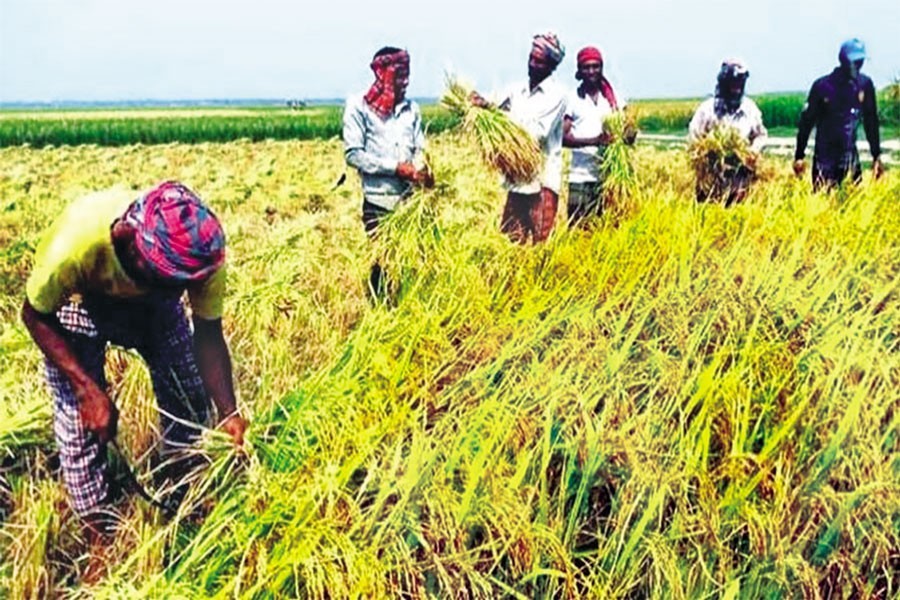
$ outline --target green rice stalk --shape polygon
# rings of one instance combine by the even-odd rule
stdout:
[[[52,443],[51,418],[49,403],[40,398],[13,408],[13,411],[0,411],[0,459],[11,458],[30,448],[41,448],[50,447]]]
[[[635,195],[637,190],[637,180],[633,155],[633,146],[626,141],[632,140],[637,133],[636,116],[632,111],[620,110],[607,116],[603,124],[603,131],[610,136],[612,140],[599,155],[601,180],[603,184],[604,200],[605,208],[620,217],[633,212]]]
[[[13,475],[0,534],[0,597],[144,598],[387,597],[557,598],[740,598],[819,597],[825,588],[866,597],[896,598],[900,587],[895,550],[900,547],[900,426],[896,398],[900,380],[897,257],[900,251],[899,172],[859,186],[840,203],[789,177],[758,185],[754,202],[737,211],[695,210],[688,153],[635,148],[641,202],[637,213],[611,228],[566,233],[524,252],[495,231],[497,186],[459,135],[430,139],[440,186],[408,200],[368,241],[361,230],[353,190],[327,191],[345,167],[338,140],[118,149],[86,147],[0,149],[0,193],[9,204],[0,215],[10,239],[33,240],[64,195],[135,172],[146,178],[185,169],[216,204],[235,248],[226,332],[234,358],[236,382],[252,418],[244,457],[219,433],[209,432],[198,448],[207,462],[184,505],[204,509],[167,522],[132,493],[125,501],[128,518],[110,550],[111,575],[94,587],[79,587],[77,562],[54,556],[78,528],[66,511],[63,484],[46,468]],[[1,309],[7,333],[0,356],[7,398],[47,402],[36,374],[41,354],[20,324],[21,284],[10,261]],[[403,292],[393,307],[369,306],[363,282],[376,249]],[[313,209],[306,189],[327,199]]]

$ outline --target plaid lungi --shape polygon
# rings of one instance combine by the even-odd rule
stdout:
[[[568,189],[569,193],[567,204],[567,209],[568,221],[571,224],[591,216],[600,216],[602,213],[603,205],[601,196],[602,190],[602,184],[598,181],[593,182],[579,182],[569,183]]]
[[[823,188],[828,189],[840,186],[849,175],[854,184],[860,183],[862,179],[862,170],[858,153],[855,148],[845,152],[835,159],[831,157],[827,158],[814,155],[812,173],[813,189],[817,191]]]
[[[159,409],[164,451],[174,452],[190,444],[198,436],[197,424],[205,424],[209,415],[209,400],[195,362],[191,330],[179,298],[169,295],[132,300],[89,298],[64,305],[56,314],[66,334],[67,342],[90,377],[102,388],[106,387],[104,366],[107,343],[136,349],[147,363]],[[54,400],[54,429],[64,481],[76,513],[85,516],[98,511],[109,500],[110,488],[106,447],[82,425],[74,392],[69,379],[49,361],[45,360],[46,377]]]
[[[534,243],[544,242],[548,237],[555,222],[558,204],[558,194],[549,188],[541,188],[540,192],[531,194],[523,194],[512,191],[508,192],[501,222],[501,231],[507,234],[510,239],[521,244],[527,243],[529,235]]]

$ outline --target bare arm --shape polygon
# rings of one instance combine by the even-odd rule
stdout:
[[[583,138],[575,137],[571,132],[573,123],[573,119],[565,115],[563,123],[563,147],[576,148],[605,145],[609,142],[608,136],[602,133],[599,136]]]
[[[59,323],[54,314],[44,314],[37,311],[26,298],[23,303],[21,314],[22,319],[31,336],[48,360],[62,372],[70,382],[78,403],[79,413],[86,428],[96,434],[102,443],[115,437],[118,413],[116,408],[105,391],[87,373],[65,339]]]
[[[22,319],[31,336],[43,353],[72,383],[75,388],[87,387],[96,384],[85,371],[66,341],[59,323],[54,314],[42,314],[35,309],[27,299],[23,303],[21,314]]]
[[[221,319],[209,320],[195,317],[193,321],[194,327],[194,349],[199,371],[206,390],[215,403],[221,419],[221,427],[232,436],[237,444],[242,444],[246,423],[237,413],[230,353],[223,332]]]

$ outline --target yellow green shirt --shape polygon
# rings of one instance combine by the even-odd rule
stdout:
[[[127,274],[116,257],[110,233],[111,224],[123,214],[136,195],[133,190],[113,189],[87,195],[71,203],[45,232],[35,253],[34,268],[26,284],[26,295],[29,302],[38,312],[49,314],[55,312],[73,293],[105,295],[116,298],[135,298],[147,294],[149,290],[136,284]],[[206,280],[189,285],[187,289],[193,314],[204,319],[217,319],[222,317],[227,274],[224,265]]]

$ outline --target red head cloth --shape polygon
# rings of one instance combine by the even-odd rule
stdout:
[[[593,61],[598,62],[603,66],[603,59],[601,51],[597,47],[588,46],[581,49],[577,55],[577,64],[579,68],[585,63]],[[609,104],[614,111],[618,108],[616,96],[610,83],[606,77],[602,75],[599,85],[599,91]],[[577,79],[581,79],[581,74],[576,74]]]
[[[129,206],[124,217],[126,221],[136,228],[135,243],[137,249],[155,275],[161,279],[186,283],[206,279],[224,263],[225,253],[225,237],[219,221],[209,208],[187,187],[177,181],[166,181],[153,188]]]
[[[595,47],[589,46],[581,49],[577,55],[577,63],[580,67],[583,63],[592,61],[599,62],[602,66],[603,62],[603,58],[600,50]]]
[[[396,105],[395,90],[394,84],[398,67],[405,67],[408,71],[409,65],[409,55],[404,49],[400,51],[375,57],[370,65],[376,77],[375,81],[366,94],[364,99],[371,109],[383,119],[388,118],[393,112]]]

